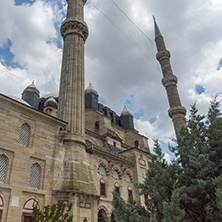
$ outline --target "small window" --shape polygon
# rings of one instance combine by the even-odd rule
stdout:
[[[40,187],[41,171],[41,166],[37,163],[33,164],[31,167],[30,174],[29,183],[29,187],[32,188],[39,189]]]
[[[102,180],[100,182],[100,196],[102,196],[106,197],[106,189],[105,182],[106,181]]]
[[[128,198],[132,198],[133,200],[133,193],[131,189],[128,189]]]
[[[115,192],[117,192],[120,196],[120,188],[118,183],[115,183]]]
[[[51,108],[47,108],[46,111],[47,114],[51,114],[52,113],[52,109]]]
[[[135,147],[139,148],[137,147],[139,147],[139,141],[137,139],[134,143]]]
[[[114,140],[113,145],[114,146],[116,147],[116,142]]]
[[[104,166],[100,166],[99,169],[99,174],[105,176],[106,176],[106,170]]]
[[[115,179],[119,179],[119,174],[117,170],[114,170],[113,173],[113,178]]]
[[[29,144],[31,130],[30,126],[26,123],[25,123],[21,126],[20,131],[19,139],[18,143],[23,146],[27,146],[28,148]]]
[[[1,156],[0,154],[0,183],[5,183],[7,173],[8,165],[8,159],[6,155],[2,154]]]
[[[96,120],[95,125],[96,130],[99,130],[99,121],[97,121]]]
[[[125,178],[126,182],[131,183],[131,179],[129,175],[130,174],[126,174]]]
[[[143,170],[142,172],[142,178],[145,179],[146,178],[146,174]]]

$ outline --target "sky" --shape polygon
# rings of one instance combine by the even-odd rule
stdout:
[[[160,140],[167,159],[171,154],[167,149],[167,144],[172,142],[175,135],[172,122],[167,113],[169,106],[165,90],[161,83],[162,75],[159,65],[155,58],[156,51],[155,47],[153,21],[152,15],[155,15],[158,24],[165,41],[167,48],[171,53],[171,63],[174,73],[178,78],[178,90],[183,105],[188,111],[192,103],[196,102],[200,113],[206,114],[211,98],[222,91],[222,0],[197,0],[193,1],[181,0],[170,0],[166,1],[158,0],[89,0],[85,6],[85,20],[89,28],[89,35],[85,45],[85,86],[87,87],[90,81],[99,94],[99,101],[112,109],[120,116],[124,103],[134,116],[135,128],[142,134],[148,137],[149,144],[152,149],[154,137]],[[65,18],[67,5],[65,0],[0,0],[0,93],[20,97],[24,88],[34,80],[36,86],[40,91],[42,96],[48,93],[58,91],[61,66],[63,41],[60,34],[60,24]],[[127,17],[123,16],[123,11]],[[222,95],[218,97],[222,99]]]

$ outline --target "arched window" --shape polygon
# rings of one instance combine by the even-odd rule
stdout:
[[[106,197],[106,187],[105,182],[102,178],[100,181],[100,196]]]
[[[104,166],[100,166],[99,169],[99,174],[105,176],[106,176],[106,170]]]
[[[7,172],[8,166],[8,159],[6,155],[2,154],[1,156],[0,154],[0,183],[4,183],[6,179]]]
[[[117,170],[114,170],[113,173],[113,178],[116,179],[120,179],[119,176],[119,174]]]
[[[0,195],[0,221],[2,221],[2,215],[3,213],[4,203],[3,199]]]
[[[41,167],[38,163],[34,163],[31,167],[30,174],[29,183],[29,187],[32,188],[39,189],[40,187],[41,171]]]
[[[126,174],[125,178],[126,182],[131,183],[131,179],[129,175],[130,174]]]
[[[132,189],[129,185],[128,190],[128,198],[133,198],[133,194]]]
[[[33,216],[32,210],[33,212],[33,208],[35,205],[38,209],[40,208],[39,205],[38,201],[33,198],[30,198],[30,199],[26,201],[23,207],[22,220],[22,222],[34,222],[35,220]]]
[[[136,139],[134,143],[135,147],[139,148],[137,147],[139,147],[139,141],[137,140]]]
[[[105,211],[106,210],[100,209],[98,213],[98,222],[106,222],[107,220],[107,215]]]
[[[98,130],[99,130],[100,126],[99,125],[99,121],[96,121],[95,124],[95,129]]]
[[[26,123],[25,123],[21,126],[20,131],[19,139],[18,143],[23,146],[27,146],[27,147],[29,146],[29,142],[30,138],[31,130],[30,126]]]
[[[120,187],[118,183],[117,182],[114,184],[115,188],[115,192],[117,192],[120,196]]]

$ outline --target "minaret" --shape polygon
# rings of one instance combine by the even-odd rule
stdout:
[[[66,151],[63,170],[61,171],[63,175],[58,178],[59,181],[55,189],[75,193],[90,194],[94,194],[96,191],[94,183],[89,159],[86,152],[85,137],[85,101],[84,86],[85,88],[84,79],[84,45],[88,35],[88,28],[85,22],[83,21],[84,17],[84,5],[87,0],[67,0],[68,5],[67,12],[67,17],[63,22],[61,26],[61,34],[64,41],[60,85],[58,111],[58,117],[68,123],[67,128],[63,131],[60,132],[64,147]]]
[[[64,121],[68,122],[68,127],[69,135],[64,139],[72,140],[78,142],[85,143],[84,135],[85,133],[85,121],[84,117],[85,113],[84,90],[84,47],[85,41],[88,36],[88,29],[87,24],[83,21],[84,17],[84,5],[86,2],[86,0],[67,0],[68,5],[67,14],[67,18],[63,22],[61,26],[61,34],[63,38],[64,42],[63,49],[63,55],[60,84],[59,99],[58,117]]]
[[[158,51],[156,55],[156,57],[159,62],[161,66],[162,72],[163,74],[162,83],[166,90],[170,108],[168,111],[168,113],[171,118],[173,122],[175,131],[178,140],[179,133],[182,126],[186,126],[185,117],[186,113],[186,109],[182,106],[177,88],[177,78],[173,73],[170,62],[170,52],[166,49],[163,36],[162,36],[158,26],[155,20],[155,17],[153,16],[154,21],[155,33],[155,39],[157,50]]]

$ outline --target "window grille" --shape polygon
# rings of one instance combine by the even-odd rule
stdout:
[[[41,166],[37,163],[33,164],[31,167],[30,174],[29,183],[29,187],[32,188],[39,189],[40,187],[41,171]]]
[[[21,126],[19,138],[19,142],[17,142],[21,145],[29,147],[27,146],[29,146],[29,142],[31,130],[29,125],[26,123],[25,123]]]
[[[113,174],[113,178],[118,179],[119,179],[119,174],[116,169],[115,171],[114,169]]]
[[[8,158],[3,154],[4,155],[0,155],[0,182],[4,183],[6,179],[7,172],[8,166]]]
[[[105,167],[101,166],[99,168],[99,174],[102,175],[106,176],[106,171]]]

